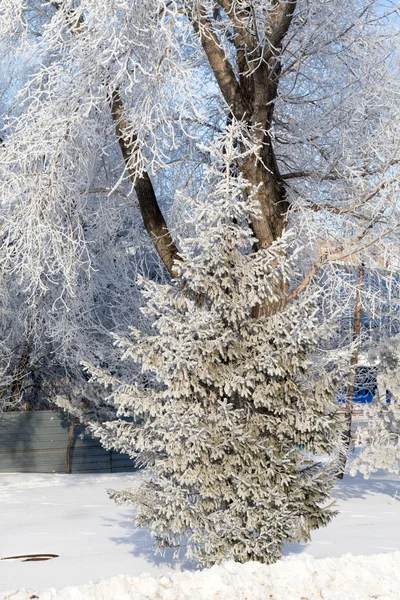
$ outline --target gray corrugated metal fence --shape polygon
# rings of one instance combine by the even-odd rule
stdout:
[[[0,413],[0,472],[66,473],[66,457],[68,438],[72,418],[68,414],[48,411],[17,412]],[[133,462],[127,455],[103,449],[98,441],[85,432],[83,426],[77,425],[74,431],[71,453],[71,473],[112,472],[130,471],[136,468]]]

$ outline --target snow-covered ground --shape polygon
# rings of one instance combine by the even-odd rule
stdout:
[[[400,598],[400,553],[381,554],[364,557],[356,557],[349,555],[339,558],[281,561],[268,567],[254,562],[242,565],[230,562],[201,571],[164,575],[156,579],[149,576],[134,577],[122,575],[94,584],[88,584],[77,587],[68,587],[61,590],[49,589],[38,595],[26,590],[8,593],[5,597],[9,600],[28,600],[35,598],[42,600],[322,600],[365,600],[369,599],[394,600]]]
[[[46,475],[18,474],[0,475],[0,558],[25,554],[54,553],[60,557],[43,562],[0,561],[0,598],[24,600],[36,595],[42,600],[69,599],[133,600],[152,599],[175,600],[186,598],[193,600],[255,600],[259,599],[294,600],[321,598],[351,600],[360,598],[400,599],[400,482],[399,477],[379,474],[367,481],[347,476],[337,483],[336,496],[340,514],[328,527],[314,532],[310,543],[289,545],[286,549],[286,558],[269,568],[253,563],[242,566],[231,563],[201,572],[192,573],[194,566],[182,556],[174,560],[171,553],[164,557],[154,557],[150,536],[145,532],[134,528],[132,522],[133,508],[119,507],[109,500],[105,490],[109,488],[121,489],[137,484],[140,473],[113,475]],[[121,574],[126,574],[94,586],[64,590],[58,593],[40,590],[86,584]],[[312,560],[326,557],[330,559],[319,561]],[[353,556],[338,557],[350,552]],[[371,555],[363,559],[359,555]],[[10,590],[22,590],[16,594]]]

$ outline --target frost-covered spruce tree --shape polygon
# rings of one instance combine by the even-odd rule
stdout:
[[[133,340],[119,340],[125,348],[125,356],[142,365],[143,379],[134,386],[122,385],[112,394],[121,416],[133,416],[134,422],[111,422],[96,430],[105,445],[117,447],[140,459],[149,468],[139,489],[111,494],[118,501],[133,501],[138,508],[136,523],[152,531],[159,548],[187,543],[189,554],[205,565],[227,558],[242,562],[250,560],[273,562],[281,556],[284,542],[307,539],[311,529],[325,525],[334,513],[327,502],[332,485],[333,470],[305,458],[304,447],[309,453],[328,451],[337,437],[333,377],[325,375],[315,382],[307,374],[310,354],[316,346],[319,328],[312,296],[283,307],[287,277],[295,261],[287,258],[290,235],[286,234],[267,249],[251,253],[255,240],[247,222],[257,216],[259,208],[248,189],[246,200],[243,191],[249,184],[232,169],[239,154],[234,142],[240,128],[237,123],[228,127],[227,136],[214,147],[203,190],[192,206],[196,230],[193,237],[181,242],[181,259],[177,265],[179,279],[164,286],[147,280],[142,281],[147,313],[154,319],[154,335],[132,330]],[[273,315],[258,316],[266,300],[277,307]],[[109,384],[114,380],[97,373],[104,383]]]

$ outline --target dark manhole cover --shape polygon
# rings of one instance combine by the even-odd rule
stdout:
[[[29,554],[21,555],[6,557],[1,558],[0,560],[21,561],[21,562],[44,561],[51,560],[49,559],[60,557],[56,554],[41,553],[43,554]]]

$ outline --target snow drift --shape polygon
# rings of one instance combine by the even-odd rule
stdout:
[[[400,590],[400,551],[391,553],[356,557],[349,554],[338,558],[313,559],[307,558],[284,559],[270,566],[266,566],[255,562],[243,564],[228,562],[201,571],[176,573],[164,575],[157,579],[144,574],[137,577],[122,575],[105,580],[80,586],[68,587],[58,591],[52,588],[42,592],[35,592],[31,590],[9,591],[2,596],[3,600],[27,600],[31,598],[42,600],[315,600],[365,600],[369,599],[394,600],[399,598]]]

